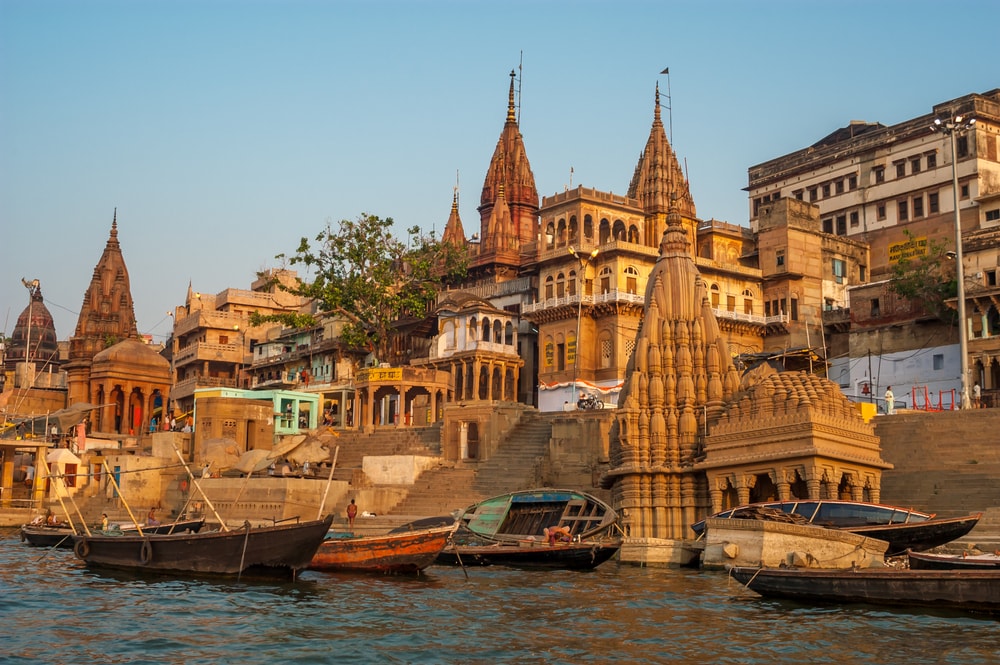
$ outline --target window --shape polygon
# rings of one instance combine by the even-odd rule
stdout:
[[[960,189],[961,193],[960,198],[963,199],[969,199],[969,184],[963,184]]]
[[[551,275],[546,278],[545,287],[545,300],[552,299],[554,294],[554,281]]]
[[[575,271],[571,271],[568,273],[567,290],[567,295],[571,297],[577,295],[577,276]]]
[[[874,168],[875,183],[877,184],[885,182],[885,166],[879,166]]]
[[[865,265],[858,265],[859,277],[859,282],[862,283],[866,282],[867,277],[866,276],[867,271]]]
[[[753,293],[749,289],[743,290],[744,304],[744,314],[753,314]]]
[[[734,312],[736,311],[736,297],[733,295],[727,295],[727,311]]]
[[[853,228],[859,226],[859,213],[856,211],[851,212],[849,217],[850,219],[850,226]]]
[[[968,136],[963,135],[956,138],[956,146],[958,157],[961,158],[967,157],[969,155],[969,151]]]
[[[556,280],[556,298],[563,298],[565,295],[565,278],[563,273],[558,273]]]
[[[842,236],[847,234],[847,229],[846,225],[847,221],[845,215],[839,215],[836,219],[836,234]]]
[[[857,189],[858,183],[858,178],[856,174],[852,174],[848,179],[848,189],[853,190]]]
[[[638,270],[633,266],[629,266],[624,270],[626,278],[626,289],[628,294],[637,294],[637,288]]]
[[[878,298],[873,298],[870,302],[870,315],[873,319],[881,316],[880,311],[880,302]]]
[[[804,200],[804,191],[802,190],[797,190],[793,192],[793,197],[796,199],[801,201]]]
[[[822,185],[822,194],[824,199],[830,197],[830,183],[826,183]]]
[[[918,196],[913,198],[913,217],[916,219],[924,216],[923,209],[923,196]]]
[[[600,369],[606,369],[611,367],[613,344],[611,338],[606,335],[602,335],[600,342]]]
[[[761,199],[758,197],[753,200],[753,216],[759,216],[759,211],[761,204]]]
[[[764,306],[764,310],[765,317],[770,317],[771,313],[771,302],[769,301],[765,301]]]
[[[719,307],[720,299],[720,290],[718,284],[712,284],[710,288],[710,298],[712,307],[717,309]]]
[[[832,259],[832,270],[835,280],[838,284],[843,283],[846,275],[846,264],[844,260],[840,259]]]
[[[996,209],[985,211],[985,221],[995,221],[1000,220],[1000,208]]]
[[[905,161],[900,161],[895,163],[894,162],[896,177],[901,178],[905,176]]]
[[[829,234],[833,234],[833,218],[827,218],[822,221],[823,228],[823,232]]]
[[[611,269],[606,266],[601,270],[600,277],[601,293],[608,293],[611,288]]]
[[[835,190],[837,194],[843,194],[844,192],[844,181],[842,180],[838,180],[835,184]]]
[[[898,201],[898,221],[904,221],[908,220],[908,203],[905,199],[901,201]]]
[[[881,221],[886,219],[886,207],[884,203],[879,203],[876,208],[877,214],[877,219]]]
[[[928,194],[928,208],[930,214],[935,214],[940,211],[939,204],[939,194],[936,192],[932,192]]]
[[[931,152],[926,154],[926,165],[928,170],[934,169],[937,165],[936,160],[936,153]]]
[[[814,202],[817,200],[818,196],[818,192],[817,188],[814,187],[809,189],[809,200],[810,202]]]
[[[556,356],[557,362],[557,370],[564,370],[566,366],[566,344],[562,343],[557,343],[557,352]]]
[[[830,311],[834,309],[834,300],[830,298],[826,298],[824,304],[824,308],[826,311]]]
[[[944,367],[944,358],[943,354],[934,354],[932,358],[933,366],[933,370],[942,370]]]
[[[997,270],[986,270],[985,273],[985,284],[988,286],[997,286]]]
[[[798,304],[797,296],[793,295],[790,300],[790,319],[793,321],[798,321]]]
[[[911,174],[918,174],[921,170],[921,159],[919,156],[911,159]]]
[[[776,250],[776,267],[783,267],[785,263],[785,250]]]

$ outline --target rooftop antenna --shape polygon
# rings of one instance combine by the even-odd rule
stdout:
[[[672,129],[672,106],[670,89],[669,66],[660,72],[662,75],[666,75],[667,89],[666,97],[667,101],[666,107],[668,111],[668,118],[669,140],[672,146],[673,144]]]
[[[571,165],[569,172],[569,189],[572,189],[573,183],[574,168]]]

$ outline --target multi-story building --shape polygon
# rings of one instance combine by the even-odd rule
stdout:
[[[275,284],[294,285],[296,278],[295,271],[272,269],[263,274],[247,289],[226,289],[214,295],[194,291],[189,287],[185,303],[175,308],[173,332],[167,344],[174,384],[170,396],[173,412],[191,412],[194,404],[194,391],[203,388],[244,388],[250,383],[243,371],[250,364],[249,357],[258,341],[262,341],[273,324],[252,327],[250,320],[251,313],[266,315],[284,312],[300,312],[309,306],[304,299],[280,288]]]
[[[997,329],[997,310],[991,295],[996,289],[997,252],[995,231],[1000,225],[1000,88],[935,104],[930,112],[891,126],[856,121],[805,148],[749,168],[750,228],[763,237],[762,223],[778,200],[795,199],[819,206],[822,233],[867,244],[869,251],[868,266],[858,263],[859,275],[851,275],[850,258],[831,249],[829,258],[849,274],[833,274],[848,286],[873,280],[882,286],[847,290],[821,302],[826,333],[834,336],[854,329],[854,340],[830,342],[843,352],[831,360],[831,376],[849,395],[864,389],[879,394],[892,384],[895,394],[936,392],[930,403],[940,403],[940,393],[958,390],[962,381],[958,329],[928,331],[927,312],[896,302],[884,282],[902,255],[924,252],[929,245],[939,242],[954,248],[959,224],[963,240],[967,320],[961,323],[970,335],[968,349],[969,387],[978,381],[986,392],[1000,389],[1000,336]],[[950,136],[934,131],[935,120],[952,121],[958,117],[976,120],[967,131]],[[898,332],[904,322],[911,330],[905,335]],[[850,308],[850,322],[841,308]],[[762,257],[762,268],[772,261]]]

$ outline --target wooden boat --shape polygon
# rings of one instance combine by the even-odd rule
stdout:
[[[21,540],[32,546],[70,548],[74,547],[73,530],[69,525],[56,526],[36,525],[26,524],[21,527]],[[196,533],[204,526],[205,518],[179,520],[152,526],[142,525],[142,533],[157,534],[192,532]],[[133,524],[128,524],[97,533],[126,533],[137,532],[138,528]]]
[[[618,524],[618,515],[610,506],[596,497],[581,491],[547,488],[510,493],[490,498],[465,509],[459,517],[460,526],[449,545],[438,556],[438,563],[454,565],[502,565],[526,568],[543,568],[586,569],[593,568],[614,556],[621,547],[621,541],[614,532]],[[548,532],[557,530],[561,533],[560,541],[550,544]]]
[[[325,519],[252,528],[248,521],[239,530],[165,534],[77,535],[73,537],[75,554],[89,565],[156,573],[232,576],[251,575],[294,578],[300,570],[307,568],[334,520],[331,513]]]
[[[791,500],[751,504],[723,511],[710,517],[719,519],[732,518],[774,520],[787,520],[794,523],[809,524],[848,531],[859,535],[886,541],[889,545],[886,556],[900,555],[908,550],[921,551],[945,544],[965,535],[975,527],[982,515],[978,513],[955,518],[937,518],[934,514],[888,505],[836,500]],[[705,529],[705,519],[690,526],[700,538]]]
[[[546,529],[554,527],[566,527],[573,540],[582,540],[599,536],[611,531],[617,525],[618,516],[612,507],[594,496],[580,491],[544,488],[514,492],[490,498],[465,509],[459,517],[462,527],[479,536],[498,541],[517,541],[532,538],[544,540]]]
[[[497,565],[531,569],[555,569],[586,570],[594,568],[611,559],[619,550],[622,543],[621,539],[597,540],[590,539],[578,542],[551,544],[536,541],[504,542],[498,541],[488,545],[464,545],[448,544],[437,557],[437,563],[446,565],[485,566]]]
[[[889,568],[868,568],[849,570],[797,568],[770,568],[732,567],[729,574],[753,591],[763,596],[813,602],[858,603],[901,606],[919,606],[995,614],[1000,614],[1000,570],[920,570]]]
[[[451,524],[430,528],[390,533],[385,535],[365,537],[354,537],[350,534],[329,534],[319,547],[308,567],[313,570],[328,571],[357,571],[387,573],[418,573],[433,563],[457,527],[453,519]]]
[[[910,568],[922,570],[1000,570],[1000,553],[966,554],[935,554],[923,552],[911,552],[907,553]]]

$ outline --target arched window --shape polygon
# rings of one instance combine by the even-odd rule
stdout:
[[[625,223],[621,220],[616,220],[613,227],[613,236],[614,240],[619,241],[624,241],[627,239]]]
[[[599,244],[605,244],[610,241],[611,233],[611,226],[609,221],[606,218],[601,220],[599,227]]]
[[[485,317],[482,320],[482,333],[480,337],[481,341],[487,342],[491,341],[490,334],[491,327],[489,318]]]
[[[711,306],[716,309],[718,309],[720,304],[720,288],[717,284],[713,284],[710,286],[711,300]]]
[[[577,275],[575,270],[571,270],[568,275],[567,285],[568,287],[567,291],[569,296],[574,296],[578,293],[577,286]]]
[[[467,338],[469,341],[473,341],[477,339],[478,325],[477,317],[473,316],[468,320]]]
[[[558,221],[557,226],[557,232],[556,245],[560,247],[566,245],[567,239],[567,229],[566,220],[563,218]]]
[[[613,357],[613,341],[609,332],[601,332],[599,339],[599,368],[606,369],[612,367]]]
[[[631,243],[639,243],[640,241],[639,231],[637,225],[630,225],[628,229],[628,241]]]
[[[495,319],[493,325],[493,336],[492,341],[498,344],[502,343],[503,337],[503,323],[500,319]]]
[[[554,225],[551,221],[546,224],[545,230],[545,237],[546,247],[550,249],[554,247],[555,239],[555,229]]]
[[[556,281],[556,297],[561,298],[565,297],[565,281],[564,274],[560,272],[557,276]]]
[[[554,298],[554,278],[550,275],[545,278],[545,285],[544,298],[547,300]]]
[[[514,336],[514,327],[512,322],[508,321],[505,325],[504,334],[504,344],[512,347],[515,343]]]
[[[603,294],[607,293],[612,290],[612,272],[610,267],[606,266],[600,270],[600,292]]]
[[[791,321],[798,321],[798,297],[796,294],[792,294],[790,300],[790,308],[789,317]]]
[[[578,241],[578,225],[576,216],[571,216],[569,222],[569,242],[574,243]]]
[[[635,266],[627,266],[624,271],[626,280],[626,291],[630,294],[637,294],[637,288],[639,272]]]
[[[754,299],[753,292],[749,289],[745,289],[742,294],[743,296],[743,310],[745,314],[753,314],[753,309]]]
[[[593,239],[594,235],[593,221],[592,216],[588,214],[584,216],[583,234],[584,238],[589,239]]]

